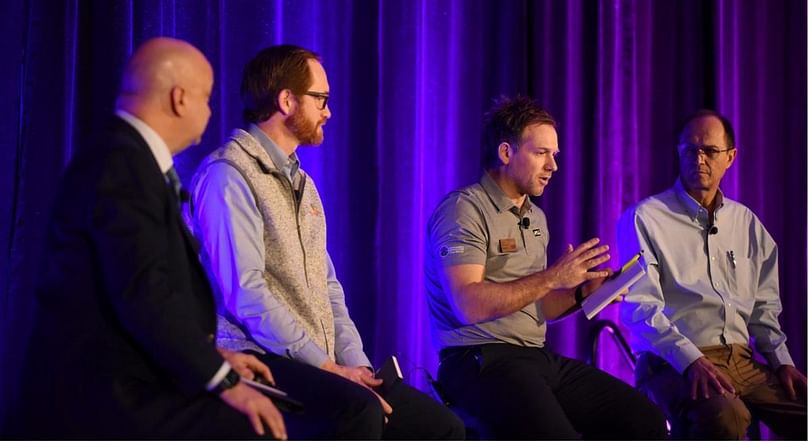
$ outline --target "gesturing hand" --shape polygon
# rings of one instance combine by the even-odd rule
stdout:
[[[607,245],[595,247],[601,240],[597,238],[593,238],[583,243],[574,249],[572,245],[568,245],[568,251],[553,264],[548,270],[553,275],[554,289],[568,289],[573,288],[584,282],[598,278],[606,278],[610,273],[608,270],[590,271],[589,270],[609,260],[610,256],[606,252],[610,249]]]
[[[708,399],[711,395],[711,389],[722,396],[726,391],[735,395],[735,390],[729,379],[722,373],[707,359],[703,356],[694,361],[686,370],[685,374],[691,384],[691,399],[695,401],[698,397]]]
[[[272,434],[277,440],[287,440],[287,435],[283,418],[280,413],[271,400],[261,393],[242,383],[238,383],[232,388],[225,390],[220,394],[220,398],[226,403],[233,408],[247,416],[254,429],[258,435],[264,435],[264,430],[263,423],[269,427]]]

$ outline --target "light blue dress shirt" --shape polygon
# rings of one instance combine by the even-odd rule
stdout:
[[[328,354],[311,340],[286,307],[276,299],[267,286],[263,276],[265,265],[264,223],[249,185],[235,168],[225,162],[216,162],[199,173],[193,193],[193,223],[207,256],[205,260],[222,298],[222,306],[250,332],[250,336],[259,346],[272,352],[319,367],[329,358]],[[335,326],[335,353],[338,364],[350,366],[372,366],[363,350],[361,338],[347,310],[343,288],[337,278],[331,258],[327,255],[327,285]],[[288,156],[254,124],[248,131],[265,149],[276,166],[292,184],[301,164],[295,154]]]
[[[709,212],[688,194],[678,179],[672,189],[646,199],[623,214],[618,229],[619,250],[622,262],[642,249],[647,275],[631,288],[620,308],[621,320],[631,331],[634,351],[650,351],[665,359],[681,373],[695,360],[703,355],[698,348],[728,344],[749,344],[751,335],[757,348],[767,359],[773,369],[785,364],[794,366],[785,343],[786,338],[777,320],[782,308],[779,296],[777,246],[757,217],[748,208],[717,193],[717,208],[714,215],[714,233],[710,233]]]

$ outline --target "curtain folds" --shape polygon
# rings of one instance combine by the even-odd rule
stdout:
[[[396,352],[412,383],[425,389],[424,369],[435,374],[436,355],[430,341],[422,268],[426,219],[444,194],[480,178],[479,150],[482,115],[497,95],[522,93],[537,97],[559,121],[560,150],[559,171],[538,204],[548,214],[551,237],[549,256],[551,263],[569,243],[577,244],[595,235],[615,247],[615,224],[622,211],[636,201],[673,185],[676,173],[675,136],[682,117],[701,107],[715,108],[727,115],[736,127],[740,156],[725,180],[725,193],[749,206],[761,218],[780,247],[781,295],[786,309],[780,318],[799,369],[806,371],[806,211],[807,116],[806,2],[600,0],[539,1],[427,0],[253,1],[132,0],[51,2],[26,0],[8,4],[0,22],[10,37],[0,40],[7,62],[2,69],[0,135],[0,343],[0,397],[12,398],[33,310],[32,294],[52,191],[66,163],[111,113],[120,73],[132,49],[149,37],[164,35],[187,39],[209,56],[215,72],[212,117],[202,143],[177,157],[179,174],[187,183],[199,161],[241,124],[239,85],[243,64],[260,49],[271,44],[294,43],[320,52],[330,79],[332,119],[326,124],[324,145],[299,149],[302,162],[321,190],[328,220],[328,244],[351,311],[374,363]],[[549,345],[563,354],[583,359],[589,356],[591,324],[580,315],[550,326]],[[604,343],[599,365],[632,383],[631,373],[612,344]],[[601,317],[617,321],[616,307],[610,307]],[[11,401],[0,399],[0,418]]]

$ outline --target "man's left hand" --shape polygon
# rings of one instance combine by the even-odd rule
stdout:
[[[256,375],[260,376],[267,380],[270,384],[275,385],[274,379],[268,367],[254,356],[249,354],[231,351],[220,348],[217,348],[220,354],[240,376],[251,380],[255,379]]]
[[[781,365],[777,370],[777,374],[781,383],[791,400],[796,401],[799,392],[805,398],[807,394],[807,378],[793,366],[789,365]]]
[[[584,298],[586,298],[600,287],[610,278],[613,273],[612,269],[606,268],[608,269],[603,269],[608,271],[610,275],[606,277],[602,277],[594,279],[583,285],[582,286],[582,293]]]
[[[392,414],[393,410],[389,403],[372,388],[382,385],[382,380],[375,378],[373,373],[368,367],[353,367],[340,365],[330,360],[326,360],[320,368],[340,376],[356,383],[366,388],[374,394],[379,400],[385,415],[385,423],[389,422],[387,416]]]
[[[610,268],[604,269],[610,273],[607,277],[598,278],[594,279],[587,283],[582,286],[582,291],[583,299],[585,299],[589,296],[604,284],[608,280],[612,277],[614,273]],[[611,303],[617,303],[621,301],[624,295],[626,295],[628,291],[625,290],[617,297]]]

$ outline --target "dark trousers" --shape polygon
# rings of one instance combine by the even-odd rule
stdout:
[[[278,387],[305,404],[305,411],[301,414],[283,413],[290,439],[341,439],[362,440],[385,439],[392,440],[409,439],[413,440],[464,439],[464,423],[446,407],[401,381],[384,396],[393,409],[386,425],[379,399],[366,388],[341,377],[312,366],[269,353],[264,355],[253,353],[269,366]]]
[[[0,428],[0,438],[23,439],[134,440],[238,440],[273,439],[268,429],[263,437],[257,435],[247,417],[212,394],[205,392],[190,396],[179,391],[169,382],[162,384],[144,381],[134,378],[116,383],[114,396],[109,393],[108,388],[80,388],[64,383],[50,384],[48,377],[38,377],[42,382],[28,384],[15,406],[6,429]]]
[[[584,363],[557,355],[547,349],[524,347],[507,344],[488,344],[477,346],[448,348],[442,351],[439,379],[451,403],[474,420],[482,439],[621,439],[664,439],[666,435],[665,419],[662,413],[639,392],[621,381]]]
[[[650,353],[642,353],[636,367],[637,386],[663,409],[672,424],[672,439],[712,440],[723,439],[744,439],[753,416],[759,417],[776,435],[789,440],[807,440],[807,417],[806,398],[800,397],[798,401],[790,400],[774,372],[768,367],[753,361],[751,348],[746,345],[733,344],[700,348],[706,358],[728,377],[736,390],[736,394],[713,395],[707,399],[690,400],[691,389],[688,380],[664,360]]]
[[[170,395],[164,392],[154,391],[153,395],[148,393],[150,386],[142,385],[137,386],[144,398],[152,397],[160,399],[150,403],[144,402],[139,415],[133,417],[132,426],[138,430],[120,432],[116,438],[133,439],[142,438],[190,440],[270,440],[274,439],[267,425],[264,425],[265,432],[264,436],[257,435],[247,416],[231,407],[219,398],[209,393],[202,393],[198,396],[189,398],[181,395]],[[145,432],[147,423],[154,426]],[[144,417],[149,417],[142,422],[137,422]],[[101,425],[96,421],[95,427]],[[144,435],[138,432],[145,431]],[[120,428],[112,431],[118,432]],[[163,416],[161,421],[158,416]]]

